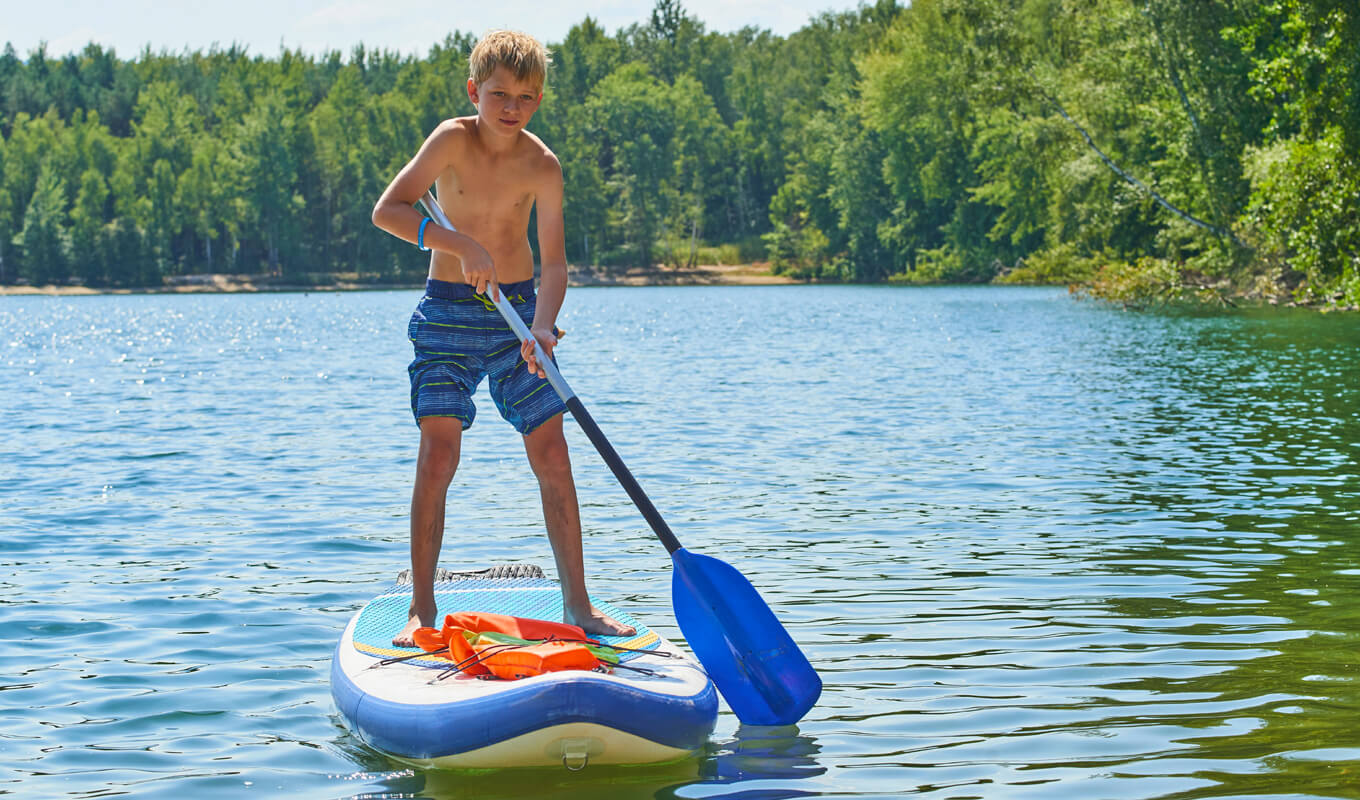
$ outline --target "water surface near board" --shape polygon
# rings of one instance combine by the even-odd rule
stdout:
[[[1299,312],[1128,313],[1046,289],[774,287],[570,290],[559,357],[567,377],[688,548],[729,561],[754,581],[825,678],[824,699],[797,728],[745,728],[726,711],[705,754],[667,767],[475,774],[414,771],[368,750],[338,723],[327,684],[331,648],[348,618],[402,568],[416,433],[407,405],[405,325],[419,292],[0,299],[0,794],[28,797],[784,798],[810,796],[967,798],[1360,797],[1360,320]],[[515,433],[499,420],[483,387],[448,510],[445,567],[524,561],[552,567],[534,483]],[[674,639],[667,557],[579,430],[570,424],[592,588]]]

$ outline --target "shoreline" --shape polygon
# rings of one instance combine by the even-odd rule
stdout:
[[[262,275],[226,274],[207,274],[173,278],[163,286],[132,288],[96,288],[79,285],[0,285],[0,296],[70,296],[140,294],[191,294],[408,290],[424,288],[423,281],[401,281],[390,283],[365,282],[341,277],[327,283],[290,283],[284,278]],[[768,262],[735,265],[701,265],[691,269],[677,269],[661,266],[649,267],[570,267],[568,287],[615,286],[739,286],[792,285],[806,283],[786,276],[772,274]]]

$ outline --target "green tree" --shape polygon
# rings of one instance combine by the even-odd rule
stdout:
[[[616,69],[621,62],[621,45],[602,28],[594,18],[588,16],[570,29],[565,40],[554,49],[554,62],[549,86],[552,102],[545,104],[544,111],[558,111],[578,107],[586,101],[597,84]]]
[[[7,184],[5,180],[6,162],[6,141],[4,135],[0,132],[0,286],[9,282],[8,265],[6,261],[7,253],[10,241],[16,232],[14,200],[9,191],[6,190]]]
[[[605,243],[606,259],[630,260],[649,265],[655,263],[654,247],[668,213],[665,203],[673,170],[673,159],[670,149],[675,127],[668,88],[651,75],[641,63],[633,62],[620,67],[599,83],[586,105],[586,112],[596,126],[592,132],[598,137],[607,190],[615,198],[609,205]]]
[[[214,137],[205,135],[195,142],[189,168],[177,177],[174,193],[174,211],[179,215],[181,223],[202,249],[184,254],[189,264],[195,265],[193,271],[212,271],[216,265],[213,244],[225,232],[232,241],[239,232],[232,205],[227,202],[229,189],[225,147]]]
[[[25,112],[18,113],[12,120],[9,137],[4,144],[3,173],[0,177],[0,247],[11,247],[25,224],[29,208],[44,166],[58,149],[66,127],[54,110],[34,118]],[[28,275],[31,271],[25,263],[25,252],[21,247],[6,251],[0,248],[0,258],[4,259],[4,274],[10,280]],[[52,177],[59,177],[60,173],[51,170]],[[39,264],[35,269],[41,271],[47,268]]]
[[[176,178],[174,170],[167,159],[161,158],[154,161],[147,183],[147,196],[149,213],[145,216],[147,241],[151,256],[156,261],[156,271],[163,276],[179,273],[174,244],[174,239],[182,225],[182,219],[175,204]]]
[[[119,152],[113,171],[108,180],[113,213],[106,226],[106,233],[111,271],[110,279],[113,284],[124,286],[157,286],[163,281],[157,262],[147,254],[144,222],[151,217],[151,201],[144,190],[138,187],[138,177],[142,170],[132,147],[124,147]]]
[[[109,189],[103,175],[95,168],[88,168],[81,174],[75,202],[70,213],[70,255],[76,275],[88,286],[101,286],[106,285],[110,268],[104,230],[108,212]]]
[[[951,3],[923,0],[904,13],[885,39],[883,48],[864,61],[863,106],[865,119],[885,142],[884,172],[893,200],[891,217],[883,231],[887,239],[902,254],[907,265],[927,280],[986,280],[990,257],[976,251],[991,226],[986,203],[979,203],[970,191],[976,174],[966,134],[975,127],[975,112],[969,96],[973,79],[967,59],[956,56],[971,46],[969,24]]]
[[[1278,270],[1285,265],[1305,278],[1298,294],[1307,301],[1328,301],[1344,305],[1360,305],[1360,159],[1346,149],[1346,131],[1338,126],[1329,129],[1320,140],[1298,135],[1253,152],[1247,162],[1253,187],[1253,200],[1245,216],[1255,230],[1269,264]]]
[[[770,218],[774,229],[764,236],[773,266],[778,271],[805,278],[820,278],[829,267],[834,246],[827,233],[838,234],[837,217],[831,205],[825,201],[832,181],[830,169],[838,132],[834,123],[825,113],[818,113],[804,126],[802,147],[790,156],[788,176],[770,203]]]
[[[906,8],[887,0],[817,17],[787,37],[756,29],[710,32],[675,0],[656,0],[650,14],[612,35],[588,16],[557,44],[545,102],[532,127],[563,161],[568,257],[609,263],[693,263],[702,242],[765,243],[778,269],[817,279],[951,281],[1076,276],[1109,265],[1095,285],[1163,297],[1210,285],[1273,293],[1297,285],[1297,297],[1355,304],[1360,193],[1352,180],[1360,154],[1360,6],[1341,0],[1187,3],[1170,0],[917,0]],[[74,54],[0,52],[0,282],[39,274],[121,285],[155,285],[167,274],[193,269],[268,270],[276,274],[348,269],[407,276],[421,264],[408,245],[371,228],[369,205],[440,120],[470,110],[463,87],[471,35],[454,32],[421,57],[357,46],[350,53],[251,55],[241,46],[188,53],[142,51],[127,60],[94,43]]]
[[[350,65],[340,69],[326,97],[309,115],[309,132],[312,137],[317,179],[311,190],[312,204],[320,216],[316,233],[321,240],[318,254],[323,265],[330,267],[340,263],[361,264],[368,230],[368,219],[377,187],[372,173],[363,166],[377,156],[365,134],[367,126],[356,123],[366,117],[369,98],[356,66]]]
[[[306,205],[298,185],[299,168],[294,139],[294,118],[287,112],[281,95],[271,93],[258,99],[256,107],[242,119],[234,131],[231,155],[241,196],[246,201],[243,239],[259,242],[264,263],[272,274],[282,274],[282,251],[294,252],[297,248],[297,215]],[[298,266],[289,260],[290,266]]]
[[[69,276],[69,242],[66,231],[66,212],[65,183],[46,164],[40,172],[31,198],[24,215],[22,229],[13,241],[22,258],[22,276],[35,285],[62,282]]]
[[[694,266],[697,256],[697,243],[708,229],[721,224],[732,168],[729,156],[731,132],[720,118],[709,96],[696,78],[685,75],[678,78],[669,91],[668,109],[674,120],[672,173],[665,181],[663,236],[667,261],[674,266]]]
[[[1360,11],[1351,4],[1326,0],[1284,0],[1259,7],[1254,15],[1226,33],[1251,56],[1251,93],[1274,111],[1266,128],[1272,139],[1248,151],[1243,161],[1251,184],[1251,200],[1243,219],[1262,248],[1263,261],[1273,277],[1299,273],[1303,279],[1296,294],[1305,299],[1360,305],[1360,189],[1356,178],[1360,157]]]
[[[665,83],[672,83],[686,70],[693,58],[692,51],[702,34],[702,24],[687,14],[679,0],[658,0],[651,12],[649,25],[634,28],[634,47],[647,62],[653,74]]]

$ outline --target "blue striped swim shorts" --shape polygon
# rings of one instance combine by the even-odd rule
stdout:
[[[430,279],[408,326],[408,336],[414,347],[415,357],[409,366],[411,407],[417,423],[429,416],[460,418],[464,430],[471,426],[477,413],[472,398],[482,378],[489,378],[490,395],[501,415],[522,434],[528,434],[566,408],[547,381],[530,372],[520,354],[520,342],[490,301],[474,293],[472,286]],[[532,280],[499,286],[526,324],[531,326],[537,302]]]

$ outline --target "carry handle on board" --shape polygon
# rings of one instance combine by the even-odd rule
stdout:
[[[721,560],[685,550],[608,440],[503,293],[497,292],[494,305],[521,342],[533,341],[537,359],[547,379],[673,558],[672,600],[679,627],[704,668],[741,722],[752,725],[788,725],[799,721],[819,698],[822,684],[815,670],[753,586],[741,573]],[[434,221],[449,230],[455,230],[428,189],[420,200]]]

